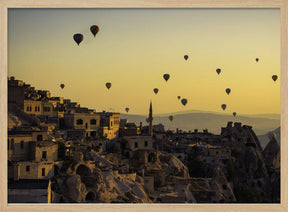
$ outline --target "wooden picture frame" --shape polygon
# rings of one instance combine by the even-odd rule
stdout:
[[[168,0],[125,0],[121,1],[115,0],[75,0],[77,1],[59,0],[54,1],[48,0],[0,0],[1,16],[1,22],[0,47],[1,51],[0,68],[0,141],[0,171],[0,211],[21,211],[25,210],[34,211],[46,211],[50,210],[57,211],[87,211],[91,210],[124,211],[158,211],[162,210],[173,211],[230,211],[288,211],[288,157],[286,152],[288,149],[288,75],[288,0],[197,0],[177,0],[172,1]],[[280,8],[281,14],[281,141],[281,204],[57,204],[14,204],[12,205],[7,203],[7,108],[7,79],[8,73],[7,61],[8,57],[7,52],[7,26],[8,8],[66,8],[161,8]]]

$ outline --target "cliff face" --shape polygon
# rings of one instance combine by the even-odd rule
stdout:
[[[275,136],[273,134],[269,134],[270,141],[269,142],[263,151],[263,156],[267,166],[270,168],[280,169],[280,147],[276,140]]]
[[[138,172],[142,173],[142,176],[132,173],[120,174],[117,169],[116,165],[97,154],[93,152],[89,152],[80,157],[78,156],[82,154],[76,154],[75,159],[65,162],[60,169],[59,174],[52,179],[53,202],[96,203],[150,203],[154,202],[169,203],[224,202],[236,201],[233,191],[224,174],[220,168],[214,170],[213,175],[213,179],[195,178],[190,178],[188,168],[177,158],[171,154],[160,153],[159,159],[150,163],[140,166]],[[83,158],[89,158],[93,160],[83,160]]]
[[[166,169],[167,175],[179,176],[185,178],[190,178],[189,174],[189,170],[188,169],[178,158],[173,155],[163,154],[161,154],[160,159],[161,157],[160,161],[162,162],[162,167],[167,167]]]
[[[280,149],[274,137],[272,135],[270,141],[266,148],[262,152],[262,148],[258,139],[251,127],[247,126],[239,127],[242,125],[234,123],[236,124],[232,128],[232,123],[228,123],[227,127],[222,131],[222,135],[230,139],[230,144],[234,151],[239,153],[234,155],[235,159],[233,166],[234,171],[232,179],[236,199],[240,202],[272,202],[277,201],[277,196],[275,190],[279,190],[276,184],[280,183],[278,176],[274,169],[272,171],[270,167],[275,165],[279,168],[280,167],[279,160],[280,155],[278,154]]]
[[[269,177],[262,154],[254,147],[244,147],[242,151],[243,153],[237,159],[235,163],[235,172],[233,180],[234,187],[236,191],[236,196],[240,202],[242,198],[242,194],[241,192],[253,193],[253,195],[257,196],[257,201],[262,201],[266,198],[269,198],[267,194],[271,193],[270,188],[270,184]],[[253,200],[246,199],[248,202]],[[245,192],[242,190],[246,188]]]
[[[213,178],[215,181],[215,186],[217,186],[218,190],[219,191],[217,196],[221,197],[220,202],[221,200],[227,202],[232,202],[236,201],[235,195],[234,194],[233,189],[231,185],[228,181],[225,175],[220,167],[218,167],[214,169]],[[213,189],[216,190],[217,192],[217,189]]]
[[[237,159],[235,165],[236,165],[234,182],[240,182],[246,179],[263,178],[268,177],[268,174],[266,169],[264,160],[261,153],[254,147],[249,146],[244,148],[243,147],[241,156]]]
[[[275,164],[280,161],[280,148],[273,136],[263,152],[257,137],[250,126],[242,126],[239,122],[233,126],[229,122],[227,127],[222,129],[222,133],[218,138],[222,145],[226,145],[231,150],[229,155],[225,150],[225,155],[209,155],[215,159],[214,163],[203,165],[201,175],[193,175],[193,171],[199,172],[199,169],[190,169],[192,165],[198,167],[195,161],[186,165],[174,155],[159,151],[155,149],[142,149],[132,152],[131,158],[126,158],[119,152],[102,155],[92,150],[77,150],[74,154],[74,159],[63,164],[59,174],[53,181],[54,202],[124,203],[150,203],[154,202],[163,203],[216,203],[239,202],[247,203],[260,202],[280,202],[280,172],[275,170]],[[205,151],[197,151],[193,153],[195,158],[205,155]]]
[[[96,161],[98,165],[101,163],[100,168],[95,166],[95,163],[91,163],[91,161],[86,161],[76,160],[68,161],[62,166],[60,174],[52,180],[52,189],[54,194],[54,198],[53,202],[75,202],[79,203],[84,202],[113,203],[111,202],[126,203],[147,203],[151,202],[144,190],[143,185],[136,181],[136,174],[119,174],[118,170],[108,169],[107,171],[107,165],[111,164],[103,158],[101,161]]]

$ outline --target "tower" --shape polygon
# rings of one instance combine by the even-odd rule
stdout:
[[[149,135],[152,136],[153,136],[153,127],[152,120],[153,122],[152,109],[152,102],[150,101],[149,116],[148,121],[149,119]]]

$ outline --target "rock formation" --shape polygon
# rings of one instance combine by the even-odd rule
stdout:
[[[272,168],[279,169],[280,167],[280,147],[275,138],[274,134],[270,133],[269,135],[270,141],[267,145],[265,149],[263,151],[264,160],[265,160],[267,167]]]

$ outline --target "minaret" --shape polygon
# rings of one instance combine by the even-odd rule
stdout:
[[[153,127],[152,120],[153,122],[152,109],[152,102],[150,101],[149,116],[148,121],[149,119],[149,135],[152,136],[153,136]]]

